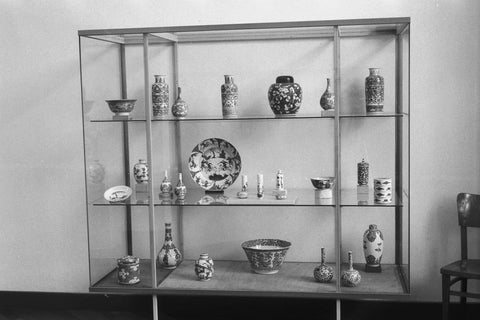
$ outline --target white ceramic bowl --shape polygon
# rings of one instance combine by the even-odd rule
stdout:
[[[116,186],[112,187],[105,191],[104,196],[105,199],[110,202],[120,202],[128,199],[132,194],[132,190],[130,187],[121,185],[123,186]]]
[[[291,245],[288,241],[276,239],[257,239],[246,241],[241,245],[246,254],[252,269],[255,273],[264,274],[273,274],[278,272],[285,258],[287,252]]]

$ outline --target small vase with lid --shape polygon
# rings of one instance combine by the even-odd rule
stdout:
[[[168,115],[169,111],[169,87],[166,81],[166,75],[154,75],[155,81],[152,85],[152,102],[153,116],[160,117],[164,117]]]
[[[366,262],[365,269],[366,272],[381,272],[381,261],[383,254],[383,249],[384,245],[383,236],[382,232],[379,230],[375,224],[370,224],[368,229],[364,232],[363,239],[363,246],[364,254]]]
[[[327,78],[327,86],[325,91],[322,95],[320,99],[320,105],[322,109],[326,111],[331,110],[333,110],[335,105],[335,96],[333,91],[331,87],[331,83],[330,78]]]
[[[157,265],[165,269],[175,269],[182,261],[182,255],[173,242],[172,235],[172,231],[171,222],[167,222],[165,225],[165,238],[164,243],[162,247],[157,256]]]
[[[183,180],[182,173],[178,173],[178,182],[174,190],[175,195],[176,195],[178,200],[185,200],[186,194],[187,192],[185,184],[184,185]]]
[[[314,269],[314,278],[318,281],[322,283],[326,283],[331,281],[333,277],[333,268],[325,263],[325,248],[321,246],[321,264]]]
[[[348,251],[348,269],[343,272],[341,276],[341,283],[343,286],[350,287],[355,287],[359,285],[361,280],[361,276],[359,272],[353,268],[353,264],[352,251]]]
[[[207,281],[211,279],[213,275],[214,271],[214,267],[213,269],[214,264],[213,260],[208,256],[208,253],[201,253],[199,259],[195,261],[195,273],[199,279],[199,280],[203,281]]]
[[[222,113],[224,117],[229,118],[237,117],[238,116],[237,112],[239,95],[238,97],[238,86],[234,83],[232,75],[225,75],[225,83],[221,85]]]
[[[369,76],[366,77],[365,82],[365,89],[366,109],[367,113],[372,112],[382,112],[384,104],[384,78],[380,74],[379,68],[369,68]]]
[[[182,88],[178,87],[177,99],[176,100],[172,107],[172,114],[177,118],[182,119],[186,117],[188,112],[188,106],[186,102],[182,99],[181,98],[181,89]]]

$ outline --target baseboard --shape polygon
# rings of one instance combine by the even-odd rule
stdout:
[[[167,319],[250,319],[336,319],[336,299],[299,299],[256,297],[208,296],[158,296],[160,318]],[[150,313],[152,309],[152,297],[148,295],[111,295],[88,293],[83,294],[77,293],[14,292],[0,292],[0,309],[13,308],[79,309],[114,310],[144,313]],[[428,315],[427,319],[441,319],[441,302],[403,302],[374,300],[341,300],[341,320],[351,320],[400,319],[405,320],[426,319],[424,315]],[[468,303],[466,308],[455,302],[451,304],[451,319],[477,319],[480,312],[480,303]]]

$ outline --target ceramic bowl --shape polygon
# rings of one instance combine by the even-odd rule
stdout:
[[[125,200],[129,198],[132,194],[132,190],[130,187],[126,186],[114,186],[116,187],[112,187],[105,191],[104,196],[105,200],[109,201],[110,202],[120,202]]]
[[[278,272],[285,258],[287,252],[291,245],[288,241],[276,239],[256,239],[243,242],[241,246],[245,252],[248,260],[250,263],[251,268],[255,273],[264,274],[274,274]]]
[[[116,100],[106,100],[107,103],[110,109],[115,115],[120,116],[124,116],[129,115],[132,110],[133,110],[135,105],[136,99],[120,99]]]
[[[312,183],[313,186],[317,189],[331,189],[333,186],[335,179],[334,177],[315,177],[310,179]]]

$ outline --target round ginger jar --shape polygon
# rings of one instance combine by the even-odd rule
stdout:
[[[270,106],[274,114],[278,116],[282,116],[295,115],[300,107],[302,102],[302,89],[300,85],[294,82],[294,78],[291,76],[278,76],[275,83],[271,85],[268,91],[268,98]]]
[[[208,253],[201,253],[199,259],[195,261],[195,273],[200,280],[203,281],[207,281],[211,279],[213,275],[214,271],[214,267],[213,269],[214,264],[213,259],[209,258]]]
[[[382,232],[379,230],[375,224],[370,224],[368,229],[364,232],[363,239],[363,249],[366,262],[366,266],[365,267],[367,272],[381,272],[381,261],[383,254],[383,249],[384,245],[383,236]]]

